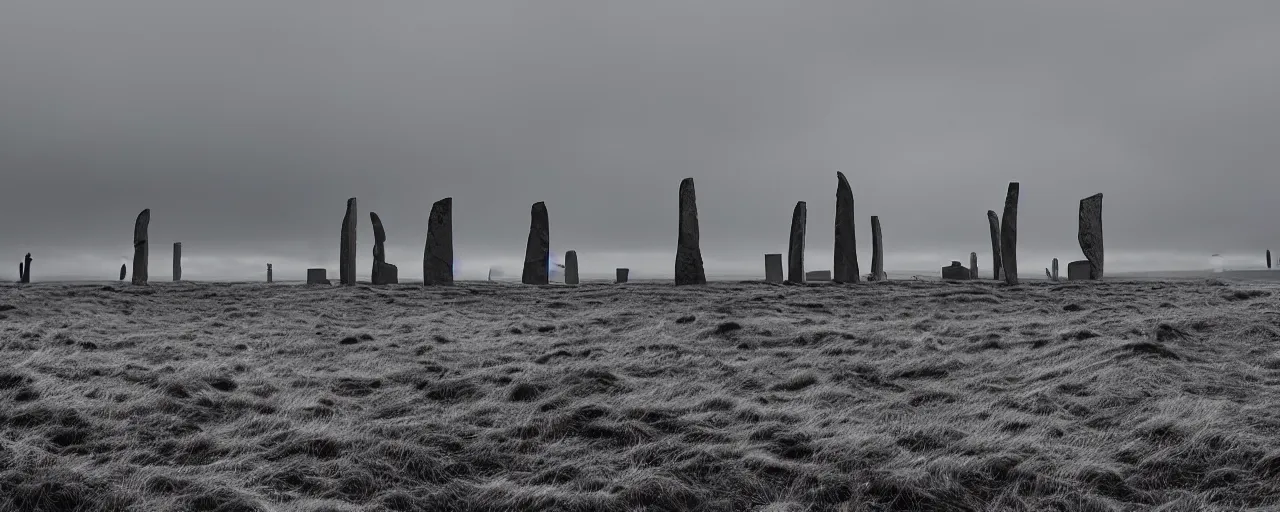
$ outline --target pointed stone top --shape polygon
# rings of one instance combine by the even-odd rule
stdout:
[[[386,234],[382,223],[378,215],[374,212],[369,212],[374,231],[375,243],[384,243],[386,240]]]
[[[836,172],[839,185],[848,186],[848,181],[845,175],[842,172],[838,171]]]

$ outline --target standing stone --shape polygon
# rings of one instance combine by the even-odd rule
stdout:
[[[1059,263],[1057,258],[1053,258],[1052,261],[1052,277],[1051,275],[1053,281],[1059,281]]]
[[[572,285],[576,285],[580,283],[579,278],[578,260],[576,250],[570,250],[565,253],[564,278],[565,284]]]
[[[424,286],[441,285],[450,285],[454,284],[453,263],[452,224],[451,220],[452,198],[448,197],[433,203],[429,217],[423,264]]]
[[[119,281],[123,281],[127,274],[127,265],[122,263],[121,268],[120,266]]]
[[[1001,256],[1001,261],[1005,275],[1005,283],[1012,285],[1018,285],[1018,273],[1016,253],[1017,229],[1017,209],[1020,190],[1019,182],[1010,182],[1008,189],[1002,218],[1000,238]]]
[[[942,267],[941,271],[943,280],[969,280],[971,275],[969,269],[965,268],[959,261],[952,261],[950,266]]]
[[[1068,263],[1068,281],[1085,280],[1090,279],[1090,270],[1091,266],[1089,261],[1085,260],[1079,260]]]
[[[133,242],[134,246],[133,271],[132,284],[139,285],[146,285],[148,281],[148,251],[149,247],[148,238],[148,230],[150,218],[150,209],[145,209],[136,217]]]
[[[694,182],[692,178],[686,178],[680,183],[679,198],[679,225],[678,242],[675,266],[675,285],[694,285],[705,284],[706,280],[700,248],[700,236]]]
[[[173,245],[173,281],[176,282],[181,281],[182,271],[181,261],[182,247],[182,242],[175,242]]]
[[[267,266],[267,283],[272,283],[273,281],[273,271],[272,264],[268,263]]]
[[[323,268],[311,268],[307,270],[307,285],[317,285],[321,284],[326,285],[331,284],[329,279],[327,279],[327,270]]]
[[[765,254],[765,282],[779,284],[783,282],[783,275],[782,254]]]
[[[976,252],[971,252],[970,259],[970,279],[979,279],[978,270],[978,261]]]
[[[20,262],[19,283],[30,283],[31,264],[32,260],[31,254],[27,253],[24,258],[24,262]]]
[[[616,282],[620,284],[628,282],[629,274],[629,269],[625,268],[617,268],[616,271]]]
[[[19,266],[19,276],[18,283],[22,283],[24,278],[24,263],[20,261]]]
[[[549,266],[550,262],[549,243],[549,218],[544,202],[537,202],[532,205],[531,212],[531,221],[522,276],[522,284],[543,285],[549,284]]]
[[[1265,259],[1266,257],[1266,267],[1269,269],[1273,268],[1272,267],[1272,262],[1271,253],[1269,249],[1268,251],[1267,249]]]
[[[884,270],[883,265],[883,249],[881,225],[878,216],[871,216],[871,222],[873,249],[871,269],[869,280],[878,281],[882,281],[887,280],[887,275]]]
[[[794,208],[789,240],[788,257],[788,281],[802,285],[805,281],[804,256],[807,212],[807,204],[803,201],[799,201]]]
[[[1104,251],[1102,221],[1102,205],[1103,195],[1099,193],[1080,201],[1079,214],[1078,240],[1084,254],[1090,265],[1090,280],[1102,279],[1104,272]]]
[[[998,216],[994,211],[988,209],[987,216],[989,224],[993,258],[993,280],[1001,280],[1002,276],[1001,253],[1000,237],[999,233],[1000,229],[1000,224]]]
[[[835,238],[834,253],[833,280],[838,283],[857,282],[861,279],[856,250],[854,199],[849,183],[843,173],[837,172],[838,185],[836,195]]]
[[[346,212],[343,220],[340,241],[340,283],[344,285],[356,285],[357,213],[357,201],[355,197],[347,199]]]
[[[373,251],[373,256],[374,260],[371,272],[371,280],[374,285],[398,284],[398,267],[385,261],[385,246],[386,236],[383,224],[378,216],[375,212],[370,212],[370,216],[374,231],[375,239],[375,243]]]

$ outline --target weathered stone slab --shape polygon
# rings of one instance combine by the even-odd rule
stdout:
[[[779,284],[783,282],[784,278],[782,259],[782,254],[765,254],[765,282]]]
[[[145,209],[136,217],[133,241],[134,248],[132,284],[139,285],[146,285],[148,281],[148,261],[149,253],[148,230],[150,218],[150,209]]]
[[[172,280],[176,282],[181,281],[182,273],[182,266],[181,262],[182,252],[182,242],[175,242],[173,245],[173,270],[172,272],[173,276]]]
[[[805,240],[807,219],[807,204],[803,201],[799,201],[794,208],[789,240],[788,253],[788,280],[794,283],[801,284],[805,282],[804,259]]]
[[[307,270],[307,284],[312,285],[326,285],[331,284],[327,277],[327,270],[323,268],[311,268]]]
[[[976,252],[971,252],[970,259],[970,267],[969,267],[971,279],[979,279],[978,270],[978,260]]]
[[[869,280],[878,281],[882,281],[887,280],[887,275],[884,270],[883,246],[881,224],[878,216],[871,216],[871,221],[873,249],[871,269]]]
[[[953,261],[950,266],[942,267],[941,273],[944,280],[969,280],[971,274],[969,269],[964,267],[959,261]]]
[[[696,194],[693,178],[686,178],[680,183],[679,198],[679,226],[678,241],[675,265],[675,285],[694,285],[705,284],[706,280],[700,248],[700,235],[696,202]]]
[[[1068,281],[1083,280],[1090,280],[1091,263],[1087,260],[1072,261],[1068,265]]]
[[[1001,225],[1000,241],[1001,251],[1001,262],[1007,284],[1014,285],[1018,284],[1018,270],[1016,254],[1017,230],[1017,212],[1020,187],[1018,182],[1011,182],[1008,188]]]
[[[1001,248],[999,232],[1000,230],[1000,223],[997,213],[988,209],[987,216],[989,224],[993,258],[993,280],[1002,280]]]
[[[817,270],[815,271],[810,271],[805,273],[805,280],[808,281],[818,282],[825,281],[831,281],[832,277],[832,274],[830,270]]]
[[[428,230],[424,254],[423,269],[425,286],[440,285],[452,285],[454,282],[452,230],[452,198],[448,197],[433,203],[428,222]]]
[[[1090,279],[1102,279],[1104,272],[1104,251],[1102,221],[1102,205],[1103,195],[1099,193],[1081,200],[1079,207],[1079,217],[1078,240],[1086,259],[1090,264]]]
[[[835,236],[833,274],[833,281],[840,283],[859,282],[860,274],[856,249],[854,198],[848,181],[843,173],[837,172],[838,181],[836,195]]]
[[[126,264],[122,264],[120,270],[119,276],[119,280],[122,281],[124,280],[127,274],[127,266]]]
[[[616,271],[616,283],[627,283],[629,278],[629,269],[625,268],[617,268]]]
[[[578,261],[576,250],[571,250],[565,252],[564,278],[565,284],[572,285],[580,284]]]
[[[357,215],[357,198],[348,198],[346,206],[346,212],[343,220],[340,241],[340,283],[344,285],[356,285]]]
[[[522,276],[522,284],[543,285],[549,284],[549,267],[550,263],[549,242],[549,222],[548,213],[544,202],[536,202],[531,209],[531,221]]]

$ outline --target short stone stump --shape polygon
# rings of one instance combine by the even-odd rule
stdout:
[[[307,270],[307,285],[328,285],[332,283],[327,278],[327,270],[323,268],[311,268]]]
[[[1087,260],[1078,260],[1069,263],[1067,268],[1068,278],[1069,281],[1080,280],[1090,280],[1090,262]]]

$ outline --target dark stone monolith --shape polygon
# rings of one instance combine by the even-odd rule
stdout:
[[[30,253],[27,253],[24,258],[24,262],[20,263],[19,283],[30,283],[31,268],[32,258]]]
[[[1272,261],[1271,254],[1270,250],[1267,250],[1266,253],[1265,257],[1266,261],[1266,267],[1269,269],[1273,268],[1272,267]]]
[[[686,178],[680,183],[679,196],[679,228],[677,252],[675,262],[675,285],[692,285],[705,284],[706,280],[700,248],[700,237],[696,196],[693,178]]]
[[[182,242],[175,242],[173,245],[173,276],[172,280],[176,282],[181,281],[182,271],[181,259],[182,251]]]
[[[307,285],[327,285],[332,283],[327,278],[327,270],[323,268],[309,268],[307,271]]]
[[[566,251],[564,258],[564,276],[565,284],[572,285],[576,285],[580,283],[579,276],[578,260],[576,250]]]
[[[971,279],[979,279],[978,270],[978,260],[976,252],[971,252],[970,259],[970,267],[969,267]]]
[[[971,275],[970,270],[966,268],[958,261],[952,261],[951,266],[942,267],[941,271],[943,280],[969,280]]]
[[[550,249],[549,244],[549,222],[548,213],[544,202],[537,202],[532,205],[531,212],[531,220],[522,276],[522,284],[542,285],[549,284]]]
[[[617,268],[616,271],[616,283],[627,283],[629,278],[629,269],[625,268]]]
[[[1080,200],[1079,212],[1078,240],[1085,257],[1090,263],[1090,279],[1102,279],[1104,272],[1104,251],[1102,221],[1102,205],[1103,195],[1099,193]]]
[[[1000,230],[1000,224],[998,216],[994,211],[988,209],[987,216],[989,224],[993,258],[993,280],[1002,280],[1001,249],[999,232]]]
[[[799,201],[794,208],[790,232],[788,251],[788,280],[793,283],[801,284],[805,282],[804,259],[805,239],[807,219],[807,204],[803,201]]]
[[[342,224],[342,230],[340,238],[340,283],[344,285],[356,285],[356,276],[357,222],[357,198],[348,198],[346,206],[346,210]]]
[[[378,215],[374,212],[369,212],[374,231],[375,243],[373,250],[373,265],[371,271],[371,283],[376,285],[398,284],[398,267],[385,261],[385,246],[386,236],[384,227]]]
[[[145,209],[136,217],[133,241],[134,247],[133,267],[132,284],[139,285],[146,285],[148,281],[148,258],[149,254],[148,231],[150,216],[150,209]]]
[[[1051,277],[1053,281],[1059,281],[1059,263],[1057,258],[1053,258],[1051,263],[1052,269],[1052,273]]]
[[[880,221],[878,216],[871,216],[871,223],[873,248],[871,268],[871,272],[869,275],[869,280],[876,281],[882,281],[887,280],[887,275],[884,270],[882,233]]]
[[[267,282],[272,284],[273,280],[273,269],[272,264],[268,263],[267,266]]]
[[[782,258],[782,254],[765,254],[765,282],[779,284],[784,281]]]
[[[450,285],[454,283],[453,263],[452,224],[451,220],[452,198],[448,197],[435,202],[432,206],[428,222],[428,229],[425,247],[423,264],[424,286],[441,285]]]
[[[857,282],[861,279],[856,250],[854,199],[849,183],[843,173],[837,172],[838,183],[836,197],[835,232],[834,253],[833,280],[838,283]]]
[[[1088,260],[1079,260],[1068,263],[1068,281],[1085,280],[1090,279],[1090,273],[1091,265]]]
[[[122,263],[121,268],[120,266],[119,280],[122,281],[124,280],[127,274],[127,265]]]
[[[20,261],[19,266],[19,278],[17,281],[18,283],[22,283],[24,278],[25,273],[24,272],[24,263]]]
[[[1005,283],[1012,285],[1018,284],[1018,271],[1016,253],[1017,231],[1017,210],[1020,191],[1020,186],[1018,182],[1010,182],[1007,193],[1001,224],[1000,238],[1001,256],[1001,262],[1005,276]]]

